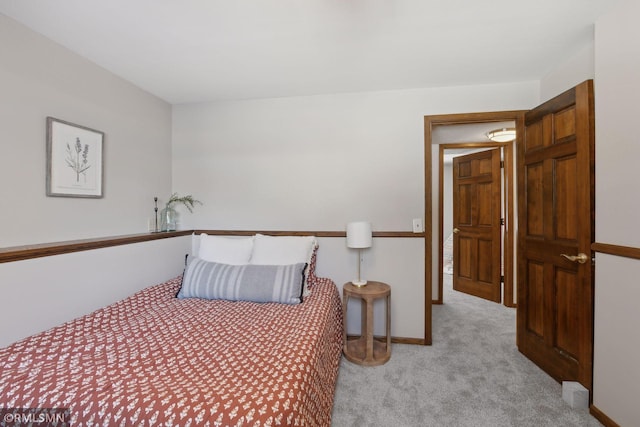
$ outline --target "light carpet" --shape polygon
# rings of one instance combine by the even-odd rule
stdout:
[[[433,346],[393,344],[391,359],[383,366],[365,367],[351,363],[343,357],[338,378],[332,422],[332,426],[473,426],[484,427],[515,426],[519,427],[564,426],[589,427],[602,425],[584,409],[572,409],[562,398],[562,386],[516,350],[515,341],[515,310],[451,290],[451,276],[445,275],[444,305],[433,305]]]

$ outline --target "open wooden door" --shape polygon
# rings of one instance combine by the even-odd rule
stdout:
[[[455,157],[453,163],[453,223],[454,227],[453,256],[453,286],[455,290],[497,302],[501,302],[501,183],[500,148],[467,155]]]
[[[525,115],[525,134],[518,145],[518,289],[517,342],[520,351],[558,381],[578,381],[591,391],[592,385],[593,311],[593,275],[591,247],[594,235],[594,119],[593,82],[587,81],[532,110]]]

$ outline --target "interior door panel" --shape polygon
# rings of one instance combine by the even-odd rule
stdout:
[[[593,312],[593,269],[591,259],[591,246],[594,234],[594,148],[593,81],[587,81],[530,111],[525,116],[525,134],[518,145],[518,221],[520,225],[518,239],[518,313],[517,338],[519,350],[559,381],[578,381],[591,391],[592,383]]]

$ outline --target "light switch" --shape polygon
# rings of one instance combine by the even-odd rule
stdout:
[[[423,228],[422,219],[420,218],[416,218],[414,219],[413,220],[413,232],[416,233],[421,233],[423,232]]]

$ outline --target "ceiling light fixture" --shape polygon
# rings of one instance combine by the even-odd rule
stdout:
[[[500,129],[492,130],[485,135],[492,141],[497,142],[507,142],[515,140],[516,136],[516,132],[515,128],[502,128]]]

